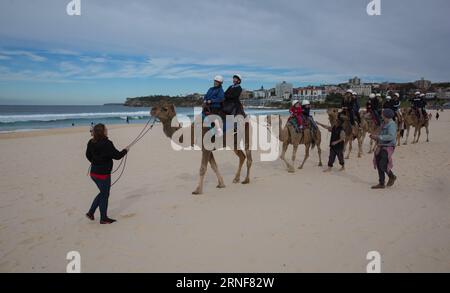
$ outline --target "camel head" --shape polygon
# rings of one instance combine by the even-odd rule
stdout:
[[[159,105],[153,107],[150,112],[151,117],[157,118],[158,119],[162,122],[170,122],[176,116],[176,112],[175,107],[172,103],[165,102],[161,102]]]
[[[339,110],[336,108],[330,108],[326,110],[329,118],[330,124],[333,125],[337,122],[339,113]]]

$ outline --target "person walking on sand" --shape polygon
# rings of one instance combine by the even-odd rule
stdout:
[[[110,193],[111,183],[111,174],[113,167],[113,160],[120,160],[128,153],[130,148],[129,146],[122,151],[118,151],[113,144],[108,138],[108,130],[104,124],[97,124],[93,130],[93,138],[88,143],[86,153],[86,157],[91,164],[90,176],[100,191],[93,201],[91,207],[86,216],[89,220],[93,221],[95,220],[94,215],[98,207],[100,210],[100,224],[111,224],[117,221],[107,216],[108,202]]]
[[[317,122],[316,123],[331,132],[330,147],[330,152],[328,164],[328,168],[323,172],[331,172],[336,158],[337,157],[341,166],[341,171],[345,170],[344,152],[345,132],[342,126],[343,122],[342,118],[340,116],[337,123],[333,127]]]
[[[440,116],[439,112],[437,112],[436,115],[436,120],[439,120]]]
[[[378,170],[379,180],[379,184],[372,187],[372,189],[383,189],[386,187],[385,182],[385,174],[387,174],[389,178],[387,185],[389,187],[393,186],[397,179],[396,175],[392,172],[393,166],[393,161],[392,157],[395,150],[397,134],[397,124],[393,120],[395,114],[392,109],[384,109],[382,115],[384,123],[381,128],[381,131],[379,135],[371,134],[370,138],[377,141],[377,147],[374,156],[374,161],[373,159],[374,167]]]

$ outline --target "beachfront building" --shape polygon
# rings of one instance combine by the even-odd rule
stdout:
[[[349,80],[349,85],[354,85],[356,86],[361,85],[361,79],[357,77],[355,77]]]
[[[293,86],[291,83],[287,83],[286,81],[281,82],[283,83],[278,83],[275,88],[276,94],[276,96],[278,99],[287,100],[291,99],[293,95]]]
[[[270,92],[264,89],[263,85],[260,89],[253,91],[254,98],[257,99],[266,99],[270,97]]]
[[[327,95],[326,92],[325,87],[313,86],[309,86],[307,87],[303,87],[296,89],[297,95],[296,93],[296,97],[300,100],[306,100],[314,102],[321,102],[325,101]]]
[[[361,79],[357,77],[353,77],[355,78],[350,79],[348,84],[349,88],[350,89],[357,93],[360,96],[369,96],[372,92],[372,85],[368,84],[365,84],[361,83]]]
[[[423,78],[421,78],[421,79],[414,82],[415,86],[419,89],[423,90],[424,91],[428,90],[431,87],[432,83],[432,82]]]
[[[357,93],[360,96],[369,96],[372,92],[372,87],[371,85],[361,84],[359,85],[354,85],[350,86],[350,89]]]

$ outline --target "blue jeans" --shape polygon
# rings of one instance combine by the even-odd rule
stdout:
[[[111,176],[109,176],[106,180],[102,180],[92,177],[91,178],[95,183],[101,192],[96,196],[93,202],[89,211],[89,214],[94,215],[96,211],[97,208],[100,208],[101,220],[106,220],[108,217],[107,218],[108,201],[110,193],[111,183]]]

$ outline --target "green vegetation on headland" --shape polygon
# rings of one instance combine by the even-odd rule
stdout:
[[[125,106],[134,107],[151,107],[155,106],[164,101],[169,102],[173,104],[178,107],[193,107],[202,105],[202,96],[198,94],[191,94],[193,95],[170,97],[172,96],[159,95],[143,96],[145,97],[128,98],[124,104]]]

